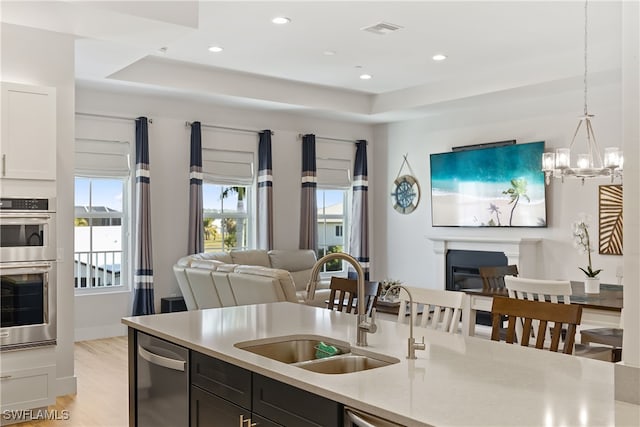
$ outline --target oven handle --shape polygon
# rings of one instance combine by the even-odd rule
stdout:
[[[8,275],[8,274],[31,273],[49,273],[52,267],[52,262],[40,262],[30,262],[8,263],[0,263],[0,273]]]
[[[0,215],[0,222],[4,225],[12,225],[35,224],[41,224],[49,222],[52,218],[50,214],[41,214],[19,213],[12,213],[2,212]]]

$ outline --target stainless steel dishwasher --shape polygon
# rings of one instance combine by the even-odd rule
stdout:
[[[136,377],[137,399],[137,427],[182,426],[187,426],[189,422],[189,354],[188,349],[138,331],[137,336],[137,372]]]
[[[403,426],[367,413],[345,406],[344,411],[344,423],[345,427],[405,427]]]

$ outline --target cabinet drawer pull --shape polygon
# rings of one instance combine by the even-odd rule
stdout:
[[[240,421],[240,427],[245,427],[245,422],[247,426],[248,427],[253,427],[257,426],[257,423],[252,423],[251,418],[245,419],[244,420],[244,415],[241,414],[239,419]]]
[[[5,376],[0,376],[0,380],[3,380],[12,378],[12,375],[3,375]]]
[[[2,157],[2,176],[6,176],[6,154],[3,154]]]

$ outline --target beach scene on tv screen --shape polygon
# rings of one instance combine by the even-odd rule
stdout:
[[[518,144],[434,154],[430,155],[431,181],[432,226],[507,227],[546,227],[545,189],[544,174],[541,170],[541,160],[544,149],[544,141],[522,144]]]

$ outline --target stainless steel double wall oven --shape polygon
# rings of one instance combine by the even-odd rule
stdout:
[[[2,198],[0,200],[0,266],[1,294],[0,347],[1,351],[44,345],[56,344],[56,198]]]

